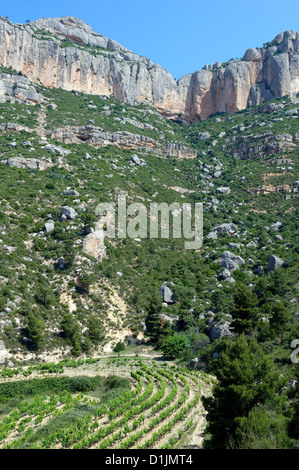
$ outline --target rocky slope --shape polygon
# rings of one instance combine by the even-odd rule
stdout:
[[[114,95],[117,99],[132,104],[143,102],[154,106],[162,114],[172,118],[180,117],[187,122],[205,119],[216,113],[234,113],[252,105],[257,105],[274,97],[295,94],[299,89],[299,33],[288,31],[280,34],[271,42],[260,49],[248,49],[242,59],[232,60],[224,64],[205,65],[203,69],[187,75],[177,81],[165,70],[161,66],[153,64],[149,59],[137,55],[117,43],[94,32],[90,27],[80,20],[72,17],[66,17],[54,19],[44,18],[25,25],[11,23],[7,18],[0,17],[0,63],[23,73],[34,82],[40,81],[46,87],[58,87],[68,90],[74,90],[97,95]]]

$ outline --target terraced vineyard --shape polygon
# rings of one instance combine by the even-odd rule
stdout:
[[[4,413],[2,408],[2,419],[0,423],[0,447],[6,449],[29,448],[63,448],[84,449],[88,448],[105,449],[167,449],[184,447],[184,439],[188,433],[188,443],[200,448],[205,423],[201,399],[202,394],[210,394],[211,379],[205,374],[164,362],[130,359],[97,359],[91,364],[83,360],[68,362],[47,370],[31,370],[30,378],[24,380],[24,375],[28,375],[28,370],[18,371],[13,378],[1,378],[0,389],[5,394],[5,387],[20,388],[24,382],[39,379],[42,371],[44,378],[55,375],[58,379],[75,377],[80,380],[90,377],[99,382],[109,375],[130,379],[130,388],[106,403],[95,394],[94,390],[72,393],[66,390],[56,393],[35,395],[31,400],[23,399],[3,417]],[[11,405],[11,401],[5,404],[8,410]],[[66,424],[57,427],[57,422]],[[70,425],[70,414],[74,417]]]

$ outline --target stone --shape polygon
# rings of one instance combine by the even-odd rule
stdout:
[[[226,281],[223,282],[227,283],[231,283],[232,284],[236,282],[234,278],[232,277],[230,277],[224,280]]]
[[[237,232],[238,231],[238,227],[235,224],[231,223],[226,223],[222,224],[213,228],[213,232],[221,233],[225,233],[232,234]]]
[[[52,221],[47,221],[49,222],[45,223],[44,228],[46,233],[52,233],[54,231],[55,227],[54,222]]]
[[[163,313],[159,315],[161,320],[169,322],[171,326],[180,318],[178,317],[173,318],[168,315],[167,315]]]
[[[231,324],[230,322],[221,320],[222,321],[216,322],[212,322],[212,323],[209,329],[209,335],[212,342],[224,336],[233,337],[234,333],[230,330],[232,330]]]
[[[64,196],[70,196],[79,197],[80,195],[78,191],[74,190],[64,190],[63,193]]]
[[[69,219],[74,220],[78,215],[76,211],[70,207],[68,206],[64,206],[60,208],[62,213],[63,214]]]
[[[11,358],[11,355],[7,349],[3,340],[0,340],[0,364],[5,364],[5,363],[10,356]]]
[[[274,255],[272,255],[269,260],[268,263],[268,271],[271,271],[278,268],[278,267],[282,267],[284,265],[284,261],[278,257]]]
[[[131,157],[131,162],[134,163],[134,164],[139,166],[141,163],[140,159],[137,155],[133,154]]]
[[[275,230],[279,230],[282,225],[283,225],[281,221],[280,223],[279,221],[277,222],[273,224],[272,223],[272,228]]]
[[[231,271],[233,271],[239,268],[239,266],[243,265],[245,262],[243,258],[232,253],[228,251],[225,251],[221,256],[222,260],[221,261],[221,267],[223,267]]]
[[[165,285],[163,285],[160,290],[160,294],[161,294],[163,298],[163,302],[168,303],[166,304],[171,304],[175,303],[175,300],[174,295],[170,288]]]
[[[231,275],[231,274],[230,270],[226,269],[225,268],[221,275],[222,279],[226,279],[230,277]]]
[[[51,159],[42,158],[40,159],[33,158],[17,157],[11,157],[6,160],[1,160],[1,163],[3,163],[12,168],[16,167],[17,168],[24,168],[36,170],[45,170],[48,168],[53,166]]]
[[[224,195],[230,194],[230,188],[226,187],[218,187],[216,191],[221,194],[226,194]]]
[[[206,140],[210,138],[211,136],[209,132],[202,132],[198,134],[198,137],[202,140]]]

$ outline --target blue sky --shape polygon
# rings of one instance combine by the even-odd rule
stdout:
[[[219,60],[223,62],[232,58],[241,57],[248,47],[262,46],[264,42],[270,41],[279,33],[288,29],[298,30],[299,6],[298,0],[252,0],[245,2],[238,0],[218,0],[213,2],[206,0],[105,0],[52,0],[46,4],[38,0],[14,0],[10,2],[4,2],[0,9],[0,16],[8,16],[12,22],[24,23],[28,19],[32,21],[41,17],[77,16],[91,26],[97,32],[120,43],[136,53],[150,58],[153,62],[161,65],[177,79],[186,74],[200,69],[207,63],[214,63]]]

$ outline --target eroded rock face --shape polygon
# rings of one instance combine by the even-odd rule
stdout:
[[[7,165],[12,168],[14,167],[19,168],[24,168],[36,170],[45,170],[49,167],[53,166],[51,159],[49,159],[42,157],[41,159],[31,158],[27,158],[19,156],[20,157],[12,157],[6,160],[1,160],[1,163],[3,163]]]
[[[21,71],[33,81],[40,81],[44,86],[75,90],[91,94],[110,96],[112,94],[117,98],[131,104],[142,102],[154,105],[159,112],[171,118],[181,117],[188,122],[204,119],[217,112],[235,112],[278,96],[289,95],[299,91],[299,33],[288,31],[279,35],[265,48],[247,50],[242,60],[232,60],[225,64],[218,63],[182,77],[178,82],[165,70],[161,66],[153,64],[148,58],[142,58],[117,43],[98,34],[82,21],[72,17],[55,18],[44,18],[22,26],[12,24],[4,18],[0,19],[0,62],[5,66]],[[44,36],[39,32],[44,29]]]
[[[60,128],[53,131],[51,137],[62,142],[67,144],[74,143],[78,144],[84,142],[96,148],[99,148],[111,145],[118,148],[127,149],[132,149],[140,151],[153,153],[160,156],[172,156],[180,158],[196,158],[198,152],[194,149],[189,148],[179,143],[168,142],[163,145],[157,141],[151,138],[146,136],[125,131],[120,131],[113,133],[102,131],[100,128],[92,126],[83,126],[79,127],[73,126],[67,126],[64,128]]]
[[[6,73],[0,73],[0,104],[7,101],[14,102],[25,102],[29,104],[34,104],[40,102],[40,96],[36,89],[32,83],[28,78],[17,75]]]
[[[104,235],[103,231],[99,230],[97,230],[87,235],[83,241],[82,249],[83,253],[84,253],[97,259],[98,259],[100,262],[105,255],[106,251],[106,247],[104,243]]]

